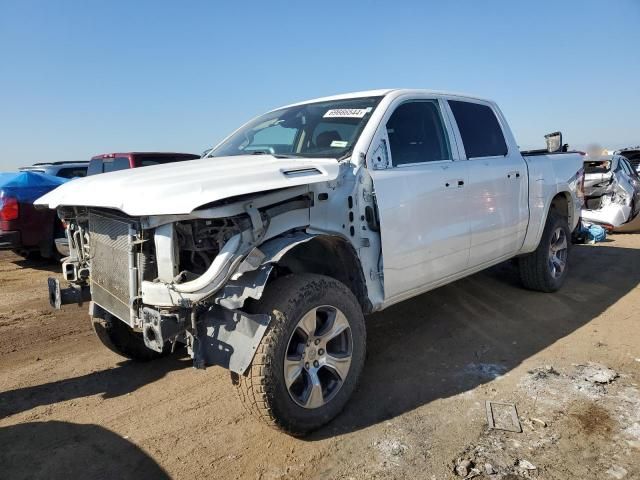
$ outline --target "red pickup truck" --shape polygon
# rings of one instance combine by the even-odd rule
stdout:
[[[88,175],[92,175],[131,168],[143,167],[152,165],[176,162],[200,158],[200,155],[183,153],[145,152],[131,152],[127,153],[114,153],[98,155],[93,157],[90,162],[88,170]]]

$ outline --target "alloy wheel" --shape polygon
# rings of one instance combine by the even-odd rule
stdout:
[[[326,305],[313,308],[301,317],[289,340],[284,361],[284,373],[285,385],[290,396],[295,403],[304,408],[313,409],[321,407],[333,399],[346,380],[351,365],[353,346],[351,328],[345,315],[336,307]]]
[[[566,234],[563,228],[557,227],[553,233],[551,239],[548,258],[550,270],[550,272],[553,278],[559,278],[563,273],[566,268],[568,252],[568,243]]]

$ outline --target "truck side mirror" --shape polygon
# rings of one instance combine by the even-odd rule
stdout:
[[[385,169],[389,167],[389,160],[388,156],[387,143],[385,139],[381,139],[377,147],[373,152],[371,158],[372,167],[377,170],[381,169]]]
[[[547,150],[549,153],[553,153],[562,151],[562,132],[558,131],[545,135]]]

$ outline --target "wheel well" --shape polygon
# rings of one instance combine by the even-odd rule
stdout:
[[[313,273],[325,275],[334,278],[347,286],[356,297],[361,306],[364,313],[372,312],[372,305],[368,297],[366,283],[358,255],[352,245],[346,240],[338,236],[322,235],[295,247],[291,250],[277,263],[277,271],[282,274],[293,273]]]
[[[552,199],[549,210],[554,212],[566,218],[569,225],[573,224],[572,223],[572,210],[570,207],[571,203],[571,199],[567,192],[559,193]]]

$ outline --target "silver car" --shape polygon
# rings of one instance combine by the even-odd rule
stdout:
[[[615,231],[634,231],[640,229],[640,178],[625,156],[617,155],[609,155],[585,160],[585,179],[584,183],[585,199],[585,205],[582,211],[582,217],[585,221],[608,226]]]

